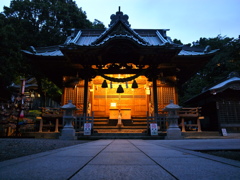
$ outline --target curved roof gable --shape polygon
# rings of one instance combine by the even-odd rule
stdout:
[[[167,37],[166,32],[169,29],[133,29],[129,26],[131,26],[128,21],[128,15],[124,14],[120,10],[114,14],[111,15],[111,21],[109,26],[110,27],[105,30],[98,30],[94,29],[86,30],[74,30],[73,34],[69,37],[67,39],[65,43],[65,45],[69,45],[73,44],[79,46],[97,46],[101,45],[105,43],[109,40],[118,39],[124,39],[133,40],[138,44],[144,46],[163,46],[167,44],[169,45],[170,44],[174,45],[169,37]]]
[[[96,45],[104,43],[104,41],[106,41],[111,38],[118,37],[134,39],[137,43],[138,42],[143,45],[151,45],[145,40],[137,33],[131,28],[130,29],[130,25],[128,21],[128,15],[124,15],[123,12],[120,11],[120,7],[118,12],[116,12],[116,15],[111,15],[111,21],[108,29],[99,36],[96,40],[91,43],[92,45]]]
[[[227,88],[231,88],[237,90],[238,90],[240,89],[235,87],[236,83],[240,84],[240,78],[237,74],[237,76],[232,77],[210,88],[209,87],[209,91],[212,91],[214,93],[223,91],[227,89]]]

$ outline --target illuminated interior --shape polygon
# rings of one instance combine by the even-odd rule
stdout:
[[[132,84],[133,81],[127,82],[111,82],[107,80],[108,88],[102,88],[101,86],[104,79],[102,77],[98,76],[92,81],[91,85],[94,90],[91,94],[92,106],[92,111],[94,111],[95,116],[109,116],[110,110],[111,109],[130,109],[131,111],[131,115],[134,116],[136,115],[141,116],[145,116],[147,109],[147,102],[149,101],[149,97],[147,95],[145,90],[146,84],[150,84],[144,76],[142,76],[136,79],[137,85],[138,83],[138,88],[135,89],[131,88]],[[124,93],[117,93],[117,88],[121,85],[124,91]],[[117,76],[118,78],[122,78],[132,76],[130,75],[109,75],[112,76]]]
[[[153,106],[152,83],[144,76],[140,76],[133,80],[125,82],[114,82],[107,80],[100,76],[97,76],[90,81],[88,85],[89,89],[88,100],[88,112],[90,116],[94,112],[94,117],[109,117],[111,113],[111,110],[128,110],[132,116],[145,117],[147,112],[151,112],[153,110]],[[173,99],[176,103],[176,95],[175,88],[170,86],[163,81],[157,80],[158,92],[158,106],[159,110],[169,104],[169,100]],[[64,98],[63,98],[66,103],[68,99],[74,99],[73,102],[80,110],[83,109],[84,80],[80,80],[76,85],[70,88],[65,88]],[[106,74],[105,76],[120,79],[131,77],[135,74]],[[123,89],[124,93],[117,93],[118,86],[121,85]],[[136,81],[138,88],[131,88],[134,80]],[[105,79],[108,87],[102,88],[102,87],[104,81]]]

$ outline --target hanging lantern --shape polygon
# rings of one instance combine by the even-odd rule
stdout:
[[[120,84],[119,87],[117,89],[117,93],[124,93],[124,90]]]
[[[135,79],[132,84],[132,88],[135,88],[133,89],[138,88],[138,85]]]
[[[126,80],[126,88],[128,88],[128,82]]]
[[[113,88],[112,84],[112,80],[110,83],[110,88]]]
[[[108,86],[106,80],[104,80],[101,87],[104,88],[108,88]]]

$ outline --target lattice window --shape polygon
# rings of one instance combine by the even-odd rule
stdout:
[[[162,100],[163,104],[169,104],[170,100],[174,100],[175,102],[175,91],[174,87],[162,87]]]
[[[76,105],[77,108],[81,110],[83,109],[84,97],[84,88],[82,87],[78,87],[74,89],[72,88],[65,88],[65,93],[64,104],[68,103],[69,100],[72,100],[72,102],[75,106]],[[89,96],[88,97],[89,99]]]
[[[163,108],[170,103],[170,100],[173,100],[175,104],[176,102],[177,104],[176,96],[175,87],[164,87],[158,86],[157,89],[157,94],[158,106],[158,110],[161,111],[162,111]],[[154,101],[153,88],[151,88],[151,93],[150,100],[152,104]]]
[[[159,111],[161,111],[164,107],[170,103],[170,100],[174,100],[174,102],[176,102],[175,91],[175,87],[158,87],[157,90],[158,106]]]
[[[75,104],[76,104],[76,89],[70,88],[65,88],[65,93],[64,104],[68,103],[69,100],[72,100],[72,103]]]
[[[84,99],[84,88],[82,87],[78,87],[77,92],[77,103],[82,103],[83,105]],[[89,99],[89,95],[88,93],[88,97]]]
[[[219,119],[221,123],[239,123],[240,121],[240,101],[221,101],[223,102],[218,102],[219,114]]]
[[[82,87],[78,87],[76,90],[76,106],[81,112],[83,110],[84,98],[84,88]],[[89,95],[88,93],[88,97],[89,99]]]

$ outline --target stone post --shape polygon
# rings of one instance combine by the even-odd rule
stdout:
[[[182,139],[182,136],[181,131],[178,125],[178,121],[179,115],[178,117],[177,111],[181,109],[181,107],[180,106],[173,103],[173,100],[170,100],[170,104],[166,106],[163,110],[168,112],[167,120],[168,120],[169,125],[167,131],[167,135],[165,139]]]
[[[118,120],[117,124],[118,128],[121,128],[123,126],[122,121],[122,113],[120,111],[119,109]]]
[[[64,123],[65,121],[65,124],[62,130],[61,135],[59,138],[59,139],[66,140],[74,140],[78,138],[75,135],[75,129],[73,127],[72,122],[75,117],[73,115],[74,110],[77,110],[76,106],[72,104],[72,102],[73,101],[69,100],[69,103],[61,107],[61,109],[65,110],[64,111],[63,120]]]

